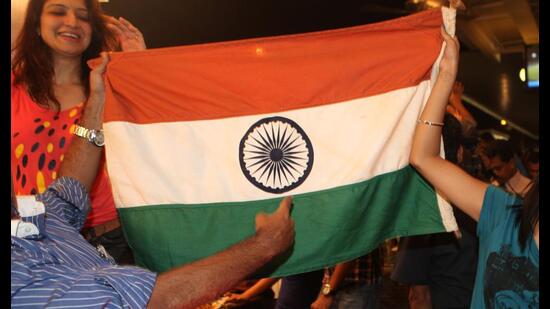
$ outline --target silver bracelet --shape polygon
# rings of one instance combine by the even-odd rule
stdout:
[[[417,122],[419,124],[423,124],[431,126],[436,126],[443,127],[444,125],[444,123],[428,121],[429,120],[422,120],[418,119]]]

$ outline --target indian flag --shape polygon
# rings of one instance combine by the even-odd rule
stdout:
[[[432,10],[385,22],[320,32],[113,54],[106,73],[106,103],[104,119],[107,163],[116,203],[126,236],[139,264],[156,271],[162,271],[215,253],[254,234],[256,213],[274,211],[283,196],[293,195],[292,215],[296,223],[296,243],[290,252],[262,270],[257,276],[280,276],[309,271],[364,255],[392,237],[456,230],[451,207],[410,167],[408,159],[416,122],[434,82],[433,76],[443,44],[439,29],[444,21],[442,10]]]

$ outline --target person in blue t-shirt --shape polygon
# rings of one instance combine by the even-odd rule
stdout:
[[[419,119],[414,135],[410,158],[410,162],[435,188],[444,197],[478,222],[477,233],[479,240],[479,255],[476,279],[470,308],[539,308],[539,188],[538,175],[523,201],[518,197],[506,192],[501,189],[476,179],[455,165],[440,156],[441,129],[448,98],[457,74],[459,51],[458,39],[450,37],[443,28],[442,35],[446,43],[446,47],[440,63],[440,70],[431,94]]]

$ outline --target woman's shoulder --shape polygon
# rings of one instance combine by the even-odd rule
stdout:
[[[12,70],[11,75],[11,97],[12,115],[17,116],[22,116],[22,114],[31,114],[31,116],[38,114],[42,115],[51,112],[48,108],[41,107],[37,102],[33,100],[29,93],[25,84],[21,83],[16,83],[16,74]]]
[[[493,231],[498,225],[506,224],[515,218],[520,206],[522,202],[520,198],[494,185],[488,185],[485,195],[478,225],[478,236],[482,235],[485,232]]]
[[[12,102],[14,99],[14,97],[26,97],[30,98],[26,90],[26,87],[20,83],[16,83],[16,74],[12,69],[11,74],[11,88]]]
[[[19,114],[23,112],[27,113],[34,110],[37,105],[32,99],[26,90],[22,85],[15,85],[12,81],[11,92],[11,99],[12,113]]]
[[[486,204],[493,204],[496,206],[513,206],[522,204],[521,198],[513,194],[508,192],[501,188],[494,185],[489,185],[487,188],[484,200],[483,206],[486,206]]]

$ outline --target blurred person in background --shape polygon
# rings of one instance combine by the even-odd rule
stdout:
[[[513,144],[509,141],[505,140],[495,140],[489,144],[486,153],[489,160],[489,168],[491,171],[497,184],[505,190],[522,198],[526,195],[532,184],[532,180],[520,174],[516,165],[515,156],[516,156]]]

